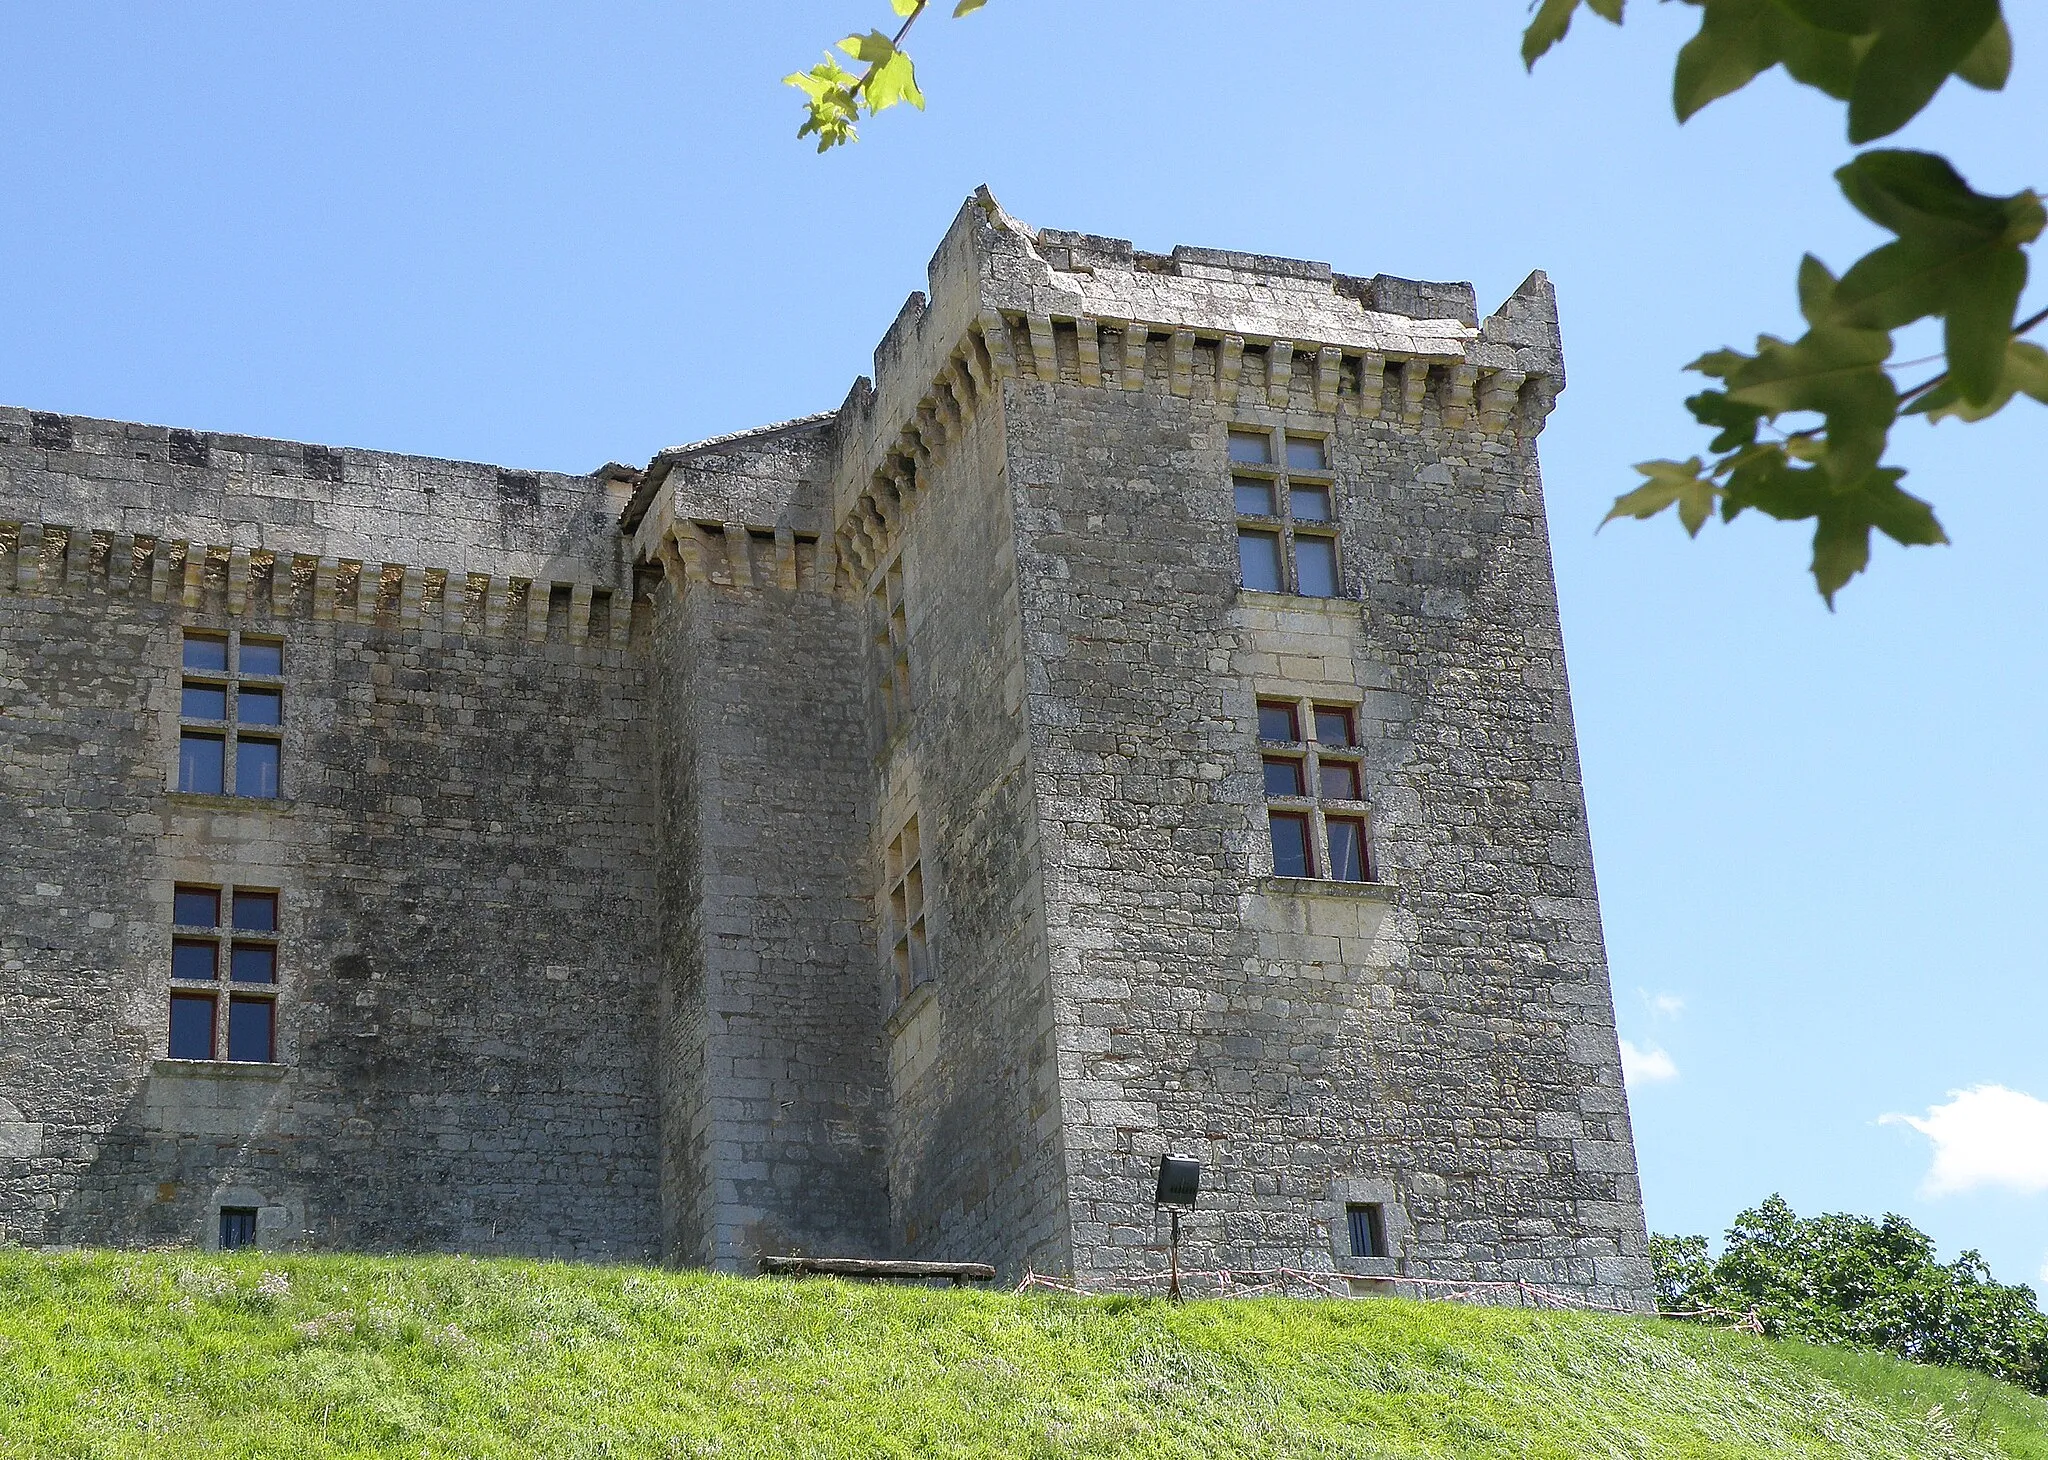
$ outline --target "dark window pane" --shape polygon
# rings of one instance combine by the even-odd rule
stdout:
[[[1290,490],[1290,512],[1295,519],[1301,521],[1326,522],[1331,520],[1331,508],[1330,495],[1327,489],[1292,486]]]
[[[211,994],[172,993],[170,1001],[169,1056],[175,1059],[207,1060],[213,1057],[215,999]]]
[[[1309,851],[1309,821],[1304,814],[1268,812],[1275,873],[1281,876],[1306,877],[1313,875]]]
[[[186,733],[181,738],[178,790],[188,792],[220,794],[224,786],[224,737],[217,735]]]
[[[1302,796],[1306,794],[1302,762],[1294,759],[1274,757],[1264,759],[1264,783],[1266,796]]]
[[[235,929],[253,931],[275,931],[277,927],[278,897],[276,893],[236,890],[232,903],[232,922]]]
[[[232,1061],[269,1063],[273,1061],[274,1004],[270,999],[237,998],[229,1000],[228,1059]]]
[[[1324,443],[1319,439],[1290,436],[1286,439],[1287,466],[1292,469],[1321,471],[1327,466]]]
[[[1360,882],[1370,880],[1370,870],[1366,852],[1363,820],[1351,818],[1326,818],[1330,847],[1331,877],[1337,880]]]
[[[178,886],[174,893],[174,923],[181,926],[196,926],[213,927],[219,924],[219,893],[218,889]]]
[[[1269,434],[1262,432],[1232,431],[1229,435],[1229,459],[1234,462],[1253,464],[1265,464],[1271,462],[1271,444]]]
[[[247,797],[274,798],[279,795],[280,746],[275,741],[240,740],[237,748],[236,794]]]
[[[237,943],[231,948],[230,977],[232,981],[269,984],[276,982],[276,949],[271,945]]]
[[[227,641],[224,636],[189,634],[184,637],[183,668],[225,672],[227,668]]]
[[[244,725],[280,725],[282,718],[282,696],[279,690],[254,690],[244,687],[238,691],[237,720]]]
[[[1347,1211],[1350,1235],[1351,1255],[1359,1257],[1384,1257],[1389,1255],[1386,1240],[1383,1205],[1378,1202],[1348,1206]]]
[[[1358,768],[1355,763],[1324,760],[1319,763],[1319,793],[1325,799],[1355,801],[1361,799]]]
[[[1300,536],[1295,539],[1298,593],[1306,596],[1337,597],[1336,541],[1324,537]]]
[[[226,717],[226,690],[224,686],[199,684],[187,681],[182,689],[181,714],[184,718],[215,721],[223,721]]]
[[[1300,740],[1296,709],[1293,705],[1284,703],[1262,702],[1258,705],[1259,717],[1259,734],[1261,739],[1294,743]]]
[[[282,644],[273,642],[253,641],[244,638],[240,646],[239,673],[247,675],[282,675]]]
[[[173,978],[212,980],[218,975],[218,945],[210,940],[176,939],[173,944],[172,974]]]
[[[1315,706],[1314,721],[1317,742],[1323,745],[1334,747],[1347,747],[1355,745],[1352,712],[1343,707]]]
[[[1277,593],[1283,591],[1281,567],[1280,539],[1276,533],[1246,530],[1241,530],[1239,534],[1241,581],[1246,588]]]
[[[1272,483],[1260,480],[1240,477],[1233,479],[1235,510],[1242,515],[1271,516],[1276,514],[1275,489]]]
[[[254,1245],[256,1238],[257,1210],[253,1208],[223,1208],[220,1213],[219,1244],[221,1251],[231,1251]]]

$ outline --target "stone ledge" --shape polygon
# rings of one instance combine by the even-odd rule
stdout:
[[[289,1072],[288,1067],[280,1063],[215,1060],[195,1060],[160,1058],[153,1061],[150,1073],[156,1077],[201,1078],[238,1080],[282,1080]]]
[[[1391,903],[1399,900],[1399,889],[1396,885],[1380,882],[1358,882],[1327,879],[1270,875],[1262,879],[1262,889],[1269,893],[1332,897]]]
[[[288,797],[255,797],[170,790],[164,793],[167,802],[177,806],[235,811],[252,810],[270,812],[289,812],[295,803]]]
[[[884,1020],[884,1032],[893,1038],[900,1033],[909,1023],[936,995],[936,978],[927,978],[902,999]]]

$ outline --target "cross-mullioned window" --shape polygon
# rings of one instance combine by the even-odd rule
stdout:
[[[1229,430],[1229,457],[1238,539],[1240,582],[1246,588],[1265,592],[1327,598],[1339,596],[1342,584],[1334,492],[1326,439],[1293,431],[1235,426]]]
[[[1360,882],[1373,881],[1362,749],[1359,741],[1356,706],[1305,699],[1261,698],[1258,702],[1259,738],[1274,874],[1281,876]]]
[[[281,794],[283,706],[283,646],[280,641],[230,633],[187,632],[183,638],[178,791],[220,795],[273,799]]]
[[[167,1053],[173,1059],[212,1060],[223,1057],[235,1062],[274,1063],[276,1059],[276,992],[278,978],[279,893],[268,889],[182,884],[175,886]]]
[[[927,927],[928,906],[918,820],[913,814],[891,842],[885,859],[887,955],[896,999],[900,1002],[933,976]]]

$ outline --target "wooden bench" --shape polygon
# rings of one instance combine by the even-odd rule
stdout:
[[[872,1281],[912,1281],[946,1279],[958,1286],[970,1281],[987,1282],[997,1277],[995,1267],[983,1263],[762,1255],[758,1261],[763,1275],[794,1276],[820,1275]]]

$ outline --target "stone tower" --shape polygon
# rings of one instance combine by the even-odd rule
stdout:
[[[766,1252],[966,1258],[1098,1278],[1154,1272],[1165,1261],[1151,1180],[1164,1151],[1202,1157],[1206,1191],[1183,1236],[1189,1266],[1348,1272],[1365,1285],[1521,1278],[1638,1306],[1651,1289],[1534,447],[1563,375],[1552,291],[1539,273],[1482,322],[1469,286],[1338,275],[1322,264],[1028,229],[978,193],[840,409],[573,477],[0,411],[0,831],[21,851],[0,885],[0,1220],[19,1240],[227,1242],[650,1258],[744,1270]]]

